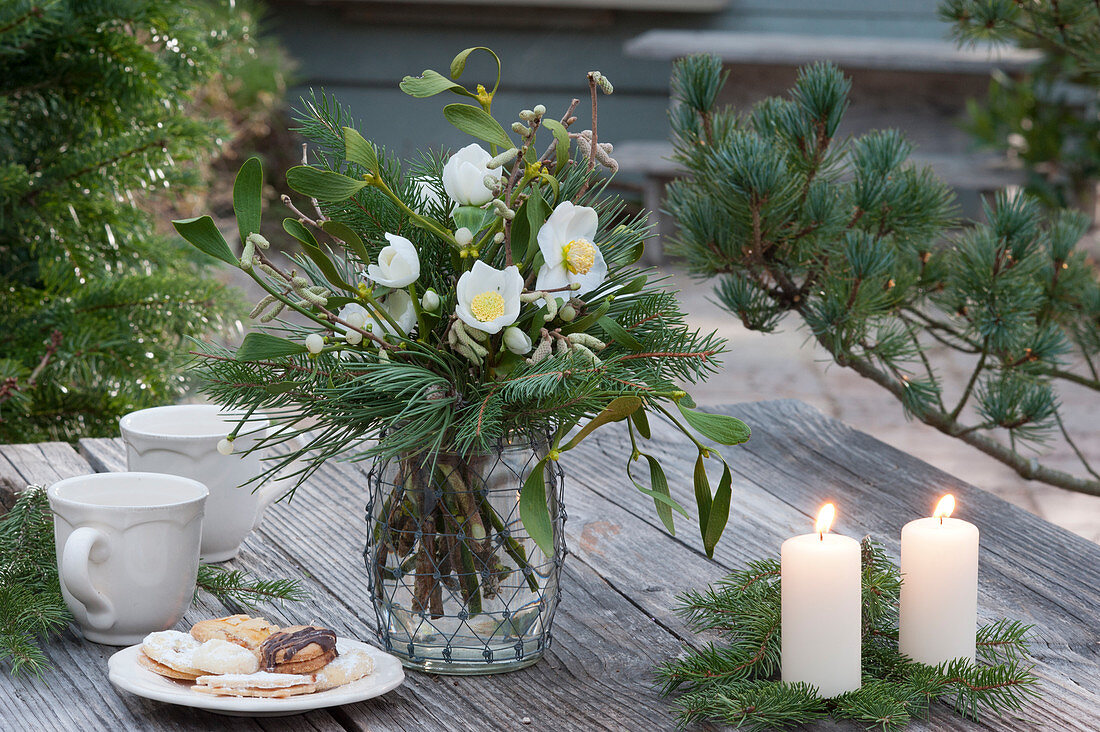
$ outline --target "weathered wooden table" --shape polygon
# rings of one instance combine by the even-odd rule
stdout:
[[[782,539],[807,531],[820,504],[830,499],[839,505],[838,531],[854,536],[874,535],[896,555],[902,524],[928,513],[938,495],[954,491],[961,515],[981,528],[980,619],[1009,617],[1035,624],[1034,648],[1044,699],[1030,704],[1018,715],[975,723],[959,720],[942,707],[916,729],[1100,730],[1100,548],[792,400],[722,407],[752,425],[752,441],[726,453],[737,474],[730,523],[712,561],[705,558],[696,528],[684,520],[675,539],[663,531],[648,499],[624,481],[625,431],[606,427],[568,457],[566,490],[568,557],[552,647],[544,660],[529,669],[494,677],[454,678],[409,672],[404,687],[370,702],[285,718],[237,719],[153,702],[116,691],[107,680],[106,660],[114,650],[68,636],[48,646],[55,668],[43,680],[2,678],[0,730],[116,730],[123,729],[516,730],[673,729],[672,707],[656,693],[652,668],[695,641],[671,610],[676,593],[711,582],[748,560],[777,554]],[[361,555],[364,533],[365,471],[352,463],[332,463],[316,474],[289,505],[274,505],[235,563],[262,576],[299,577],[313,593],[311,601],[289,604],[269,615],[281,623],[323,621],[342,635],[372,640],[374,615],[367,597]],[[124,470],[124,454],[118,440],[94,439],[80,442],[80,453],[61,443],[0,446],[0,479],[21,488],[28,483],[46,484],[78,473]],[[675,498],[692,506],[692,459],[670,427],[654,423],[652,450],[662,458]],[[209,604],[193,608],[184,622],[226,613],[226,608]],[[855,729],[859,727],[823,724],[814,729]]]

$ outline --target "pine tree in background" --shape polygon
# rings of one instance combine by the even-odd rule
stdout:
[[[970,444],[1011,467],[1023,477],[1100,496],[1100,478],[1063,425],[1055,384],[1068,381],[1100,393],[1100,288],[1094,268],[1075,247],[1090,223],[1079,213],[1061,212],[1046,220],[1034,198],[1000,196],[986,209],[987,222],[949,236],[954,207],[952,191],[930,172],[908,163],[909,145],[896,131],[873,132],[851,140],[833,139],[846,108],[850,83],[835,66],[820,64],[803,69],[789,98],[768,98],[743,115],[715,106],[725,76],[719,58],[693,55],[676,63],[673,78],[675,104],[671,116],[677,158],[691,174],[668,187],[667,207],[680,226],[673,249],[697,276],[719,276],[716,297],[750,329],[771,332],[788,313],[797,315],[834,360],[886,389],[902,403],[907,414]],[[1060,435],[1082,460],[1082,475],[1056,470],[1021,452],[1022,446]],[[964,383],[947,385],[935,362],[942,348],[969,355],[973,370]]]
[[[967,128],[982,146],[1005,152],[1022,163],[1028,175],[1027,190],[1051,206],[1075,206],[1090,211],[1096,205],[1096,188],[1100,180],[1100,4],[1092,0],[1066,0],[1026,3],[1015,0],[942,0],[939,11],[941,18],[952,24],[953,34],[962,42],[998,42],[1041,51],[1040,61],[1017,78],[995,73],[986,101],[970,101]]]
[[[200,262],[179,238],[158,231],[156,206],[179,203],[203,181],[202,166],[231,142],[237,130],[216,117],[232,106],[223,101],[235,95],[263,114],[281,98],[281,57],[253,38],[253,11],[211,0],[103,0],[96,2],[19,0],[0,4],[0,324],[0,443],[114,434],[118,416],[133,409],[176,400],[185,384],[177,357],[184,339],[216,329],[233,298],[225,288],[200,275]]]

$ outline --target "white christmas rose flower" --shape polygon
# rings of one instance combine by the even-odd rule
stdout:
[[[504,345],[514,354],[522,356],[528,354],[532,349],[532,339],[523,331],[519,327],[511,326],[505,330],[503,338]]]
[[[508,266],[502,272],[477,259],[470,271],[463,273],[458,282],[456,290],[457,298],[455,313],[466,325],[489,334],[495,334],[516,321],[521,307],[520,296],[523,289],[523,278],[516,266]]]
[[[379,304],[396,323],[406,336],[417,323],[415,307],[412,298],[405,290],[395,290],[380,300]],[[380,316],[376,318],[374,314],[368,313],[367,324],[370,331],[380,337],[384,334],[398,335],[386,319]]]
[[[375,283],[392,288],[402,288],[417,280],[420,273],[420,262],[416,248],[407,238],[385,232],[385,237],[390,244],[380,251],[377,264],[369,264],[368,269],[368,275]]]
[[[501,167],[489,168],[488,163],[493,157],[478,144],[474,143],[463,148],[451,156],[443,167],[442,180],[446,193],[458,206],[480,206],[489,202],[494,196],[493,192],[485,186],[485,176],[501,177]]]
[[[535,290],[551,290],[575,284],[580,284],[575,294],[580,295],[595,289],[603,282],[607,274],[607,266],[602,254],[594,241],[598,225],[598,215],[593,208],[575,205],[567,200],[557,206],[537,234],[537,240],[545,261],[538,273]]]

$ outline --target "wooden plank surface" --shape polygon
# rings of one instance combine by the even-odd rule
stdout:
[[[940,708],[916,730],[1100,730],[1100,629],[1100,548],[798,403],[783,400],[722,408],[752,425],[752,441],[724,452],[736,472],[730,525],[712,561],[704,557],[695,522],[678,520],[676,537],[668,536],[654,514],[652,502],[624,480],[623,463],[629,451],[625,433],[618,425],[603,429],[568,457],[566,489],[568,559],[562,579],[563,596],[548,657],[532,668],[496,677],[453,678],[408,672],[405,686],[372,702],[282,719],[239,720],[160,704],[115,691],[105,679],[106,659],[114,649],[81,642],[73,632],[48,647],[57,668],[45,681],[13,680],[13,693],[0,695],[0,719],[40,729],[190,729],[509,730],[672,729],[672,708],[655,693],[653,665],[700,641],[671,610],[676,593],[712,582],[749,559],[775,555],[783,538],[807,531],[819,505],[829,499],[839,504],[839,531],[858,537],[869,532],[896,556],[901,525],[928,512],[938,495],[951,490],[958,498],[960,515],[978,524],[983,534],[979,606],[983,621],[1004,615],[1036,623],[1037,670],[1046,698],[1012,719],[961,720]],[[289,503],[274,505],[233,565],[260,575],[298,577],[312,593],[309,601],[273,608],[268,614],[276,623],[322,622],[349,636],[373,640],[375,624],[361,558],[367,485],[364,465],[330,462]],[[125,457],[118,439],[81,440],[80,455],[66,445],[0,446],[0,480],[9,484],[46,483],[71,474],[124,470]],[[645,448],[662,458],[675,497],[690,506],[692,457],[669,425],[654,422],[653,439]],[[232,610],[206,601],[189,612],[183,624]],[[860,729],[831,723],[813,729]]]

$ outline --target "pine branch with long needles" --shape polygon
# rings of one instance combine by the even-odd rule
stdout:
[[[741,113],[717,105],[725,77],[719,58],[693,55],[675,64],[671,118],[677,160],[692,174],[668,185],[667,207],[680,226],[671,252],[682,257],[695,277],[717,278],[716,299],[749,329],[773,332],[787,315],[794,315],[838,364],[852,369],[893,395],[907,414],[988,454],[1026,478],[1100,496],[1100,474],[1067,431],[1056,386],[1073,384],[1100,393],[1095,363],[1100,357],[1100,283],[1095,267],[1077,246],[1090,224],[1082,214],[1066,211],[1047,216],[1033,197],[999,194],[985,208],[985,222],[954,231],[954,195],[944,182],[908,161],[911,147],[897,131],[874,131],[848,140],[836,136],[848,103],[850,82],[834,65],[816,64],[802,69],[787,98],[770,98]],[[1082,461],[1079,475],[1058,469],[1022,452],[1061,435]],[[945,348],[971,360],[972,371],[951,385],[938,361]]]
[[[1028,657],[1027,635],[1032,627],[1004,619],[977,628],[978,664],[963,658],[934,666],[916,663],[899,653],[897,646],[898,607],[901,582],[900,571],[881,546],[867,538],[862,541],[863,631],[863,682],[860,689],[833,699],[821,699],[812,686],[780,681],[780,635],[781,593],[779,560],[754,561],[704,591],[690,591],[679,596],[677,611],[695,632],[717,634],[722,640],[689,649],[683,656],[658,666],[663,695],[674,695],[681,725],[708,720],[753,730],[793,728],[826,717],[851,720],[885,732],[905,729],[912,719],[926,718],[936,703],[966,717],[1021,711],[1023,704],[1038,693]]]

